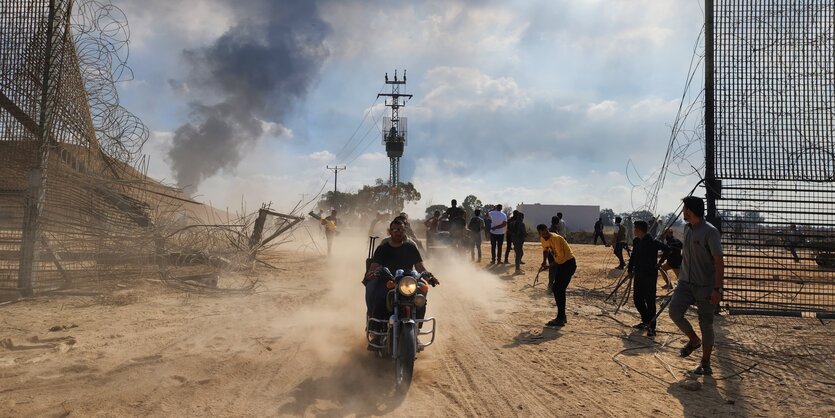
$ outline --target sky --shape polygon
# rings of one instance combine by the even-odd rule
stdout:
[[[407,70],[407,83],[400,92],[414,95],[399,112],[408,119],[408,141],[401,164],[401,181],[413,181],[423,200],[407,210],[413,215],[422,214],[425,207],[474,194],[484,202],[596,205],[618,212],[643,209],[648,200],[643,187],[662,166],[696,52],[701,53],[702,0],[399,1],[329,0],[110,0],[124,12],[130,24],[129,64],[134,78],[118,85],[121,104],[142,119],[152,133],[143,150],[150,158],[149,175],[187,188],[196,198],[220,208],[255,209],[265,201],[282,211],[333,187],[333,174],[326,166],[347,165],[338,175],[338,190],[352,192],[380,177],[387,181],[389,162],[381,141],[382,119],[390,113],[376,94],[390,91],[383,78]],[[676,153],[689,156],[672,167],[658,196],[656,212],[671,212],[699,180],[694,172],[702,167],[701,144],[691,139],[676,142]],[[697,73],[686,98],[689,102],[702,88],[702,75]]]

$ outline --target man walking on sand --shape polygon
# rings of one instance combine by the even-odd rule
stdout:
[[[334,238],[337,233],[337,227],[338,223],[337,214],[337,210],[332,210],[331,215],[323,219],[322,219],[321,223],[325,229],[325,233],[327,244],[327,251],[329,258],[332,253],[332,246]]]
[[[482,234],[485,227],[485,222],[481,217],[481,213],[480,209],[475,209],[474,215],[470,220],[467,227],[470,235],[471,245],[470,251],[472,260],[476,262],[476,253],[477,255],[477,262],[481,263],[482,253],[481,248],[482,238]]]
[[[507,225],[507,216],[502,211],[502,204],[497,204],[491,212],[488,213],[491,220],[490,225],[491,259],[491,264],[499,264],[501,261],[503,243]]]
[[[657,279],[658,275],[657,264],[659,251],[666,253],[670,250],[666,246],[647,233],[648,225],[646,221],[641,220],[634,222],[634,234],[633,247],[627,268],[629,276],[634,277],[633,296],[633,302],[641,317],[641,322],[632,327],[639,330],[646,330],[648,338],[656,336],[656,309]]]
[[[623,256],[623,251],[627,245],[626,238],[626,232],[625,227],[621,223],[623,219],[619,216],[615,218],[615,231],[613,235],[613,249],[614,253],[619,260],[619,264],[615,269],[623,269],[626,265]]]
[[[599,237],[604,245],[607,245],[606,242],[603,232],[602,218],[600,218],[595,222],[594,227],[594,232],[593,245],[596,245],[598,237]]]
[[[517,211],[513,221],[508,223],[508,231],[512,241],[513,247],[515,251],[515,267],[514,274],[521,274],[525,273],[521,270],[522,258],[524,253],[523,248],[526,235],[526,228],[524,222],[524,213]]]
[[[693,196],[683,198],[683,215],[686,223],[683,245],[681,272],[669,306],[669,317],[690,340],[679,352],[680,357],[687,357],[695,350],[702,346],[702,357],[699,366],[693,371],[696,375],[712,375],[710,360],[715,338],[713,326],[714,307],[718,305],[722,297],[724,270],[723,253],[719,231],[711,224],[704,219],[704,204],[703,199]],[[684,316],[690,304],[695,304],[698,311],[699,328],[702,334],[701,339],[696,335],[691,324]]]
[[[514,244],[513,229],[512,227],[515,223],[517,217],[520,212],[518,210],[514,210],[509,218],[507,223],[506,240],[506,247],[504,255],[504,264],[509,264],[509,256],[510,252],[513,248]]]

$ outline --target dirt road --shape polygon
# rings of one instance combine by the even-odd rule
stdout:
[[[365,352],[363,288],[360,284],[364,245],[344,237],[335,259],[324,261],[292,252],[281,252],[272,261],[280,270],[260,269],[259,291],[254,294],[212,296],[174,290],[156,281],[125,282],[111,292],[86,296],[50,296],[0,306],[0,416],[504,416],[834,416],[832,324],[780,319],[718,319],[718,344],[714,378],[695,379],[684,372],[696,366],[696,359],[679,359],[676,354],[683,341],[666,316],[654,341],[633,332],[627,325],[636,321],[634,311],[627,308],[614,315],[614,306],[601,301],[618,273],[604,268],[612,263],[609,248],[575,245],[579,268],[570,288],[568,325],[559,331],[541,326],[554,316],[554,303],[541,285],[531,288],[533,266],[539,263],[536,245],[527,246],[528,273],[512,276],[508,267],[431,259],[426,262],[443,283],[429,294],[429,315],[438,318],[438,339],[418,357],[414,384],[404,397],[393,394],[391,365]]]

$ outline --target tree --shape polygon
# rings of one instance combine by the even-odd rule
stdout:
[[[631,216],[633,221],[642,220],[648,222],[646,223],[651,223],[655,219],[655,215],[651,212],[647,210],[640,210],[638,211],[634,211],[630,213],[626,212],[623,214],[624,220],[626,216]]]
[[[461,205],[466,212],[467,216],[465,217],[468,219],[472,217],[475,210],[482,208],[482,203],[476,196],[472,195],[467,195]]]
[[[603,225],[610,226],[614,225],[614,221],[615,215],[614,211],[610,208],[605,208],[600,211],[600,216]]]
[[[436,204],[434,205],[430,205],[430,206],[426,208],[426,214],[431,216],[432,215],[433,215],[435,211],[438,211],[442,214],[446,211],[448,207],[445,205],[440,204]]]
[[[366,185],[357,192],[358,206],[366,209],[367,212],[385,211],[390,210],[398,211],[402,209],[405,203],[420,200],[421,196],[412,183],[399,183],[397,187],[391,188],[381,179],[377,179],[374,186],[370,186]]]
[[[663,220],[663,226],[666,227],[671,227],[680,225],[683,221],[679,218],[677,213],[675,212],[670,212],[662,218]]]
[[[512,210],[510,206],[511,205],[502,203],[502,212],[506,214],[508,217],[512,214],[513,208]],[[482,211],[489,211],[494,209],[497,204],[485,204],[481,206]]]
[[[317,207],[323,209],[336,208],[343,216],[362,215],[370,215],[380,211],[401,210],[406,202],[420,201],[421,196],[412,183],[401,183],[395,188],[390,187],[381,179],[376,179],[375,184],[363,186],[357,193],[334,192],[330,191],[322,195]]]
[[[344,216],[355,212],[356,201],[356,195],[350,193],[329,191],[323,194],[317,205],[318,208],[326,212],[332,209],[337,210],[340,215]]]

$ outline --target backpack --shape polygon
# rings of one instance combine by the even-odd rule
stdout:
[[[467,229],[474,232],[481,232],[482,228],[482,225],[479,218],[474,216],[475,217],[472,217],[468,224]]]

